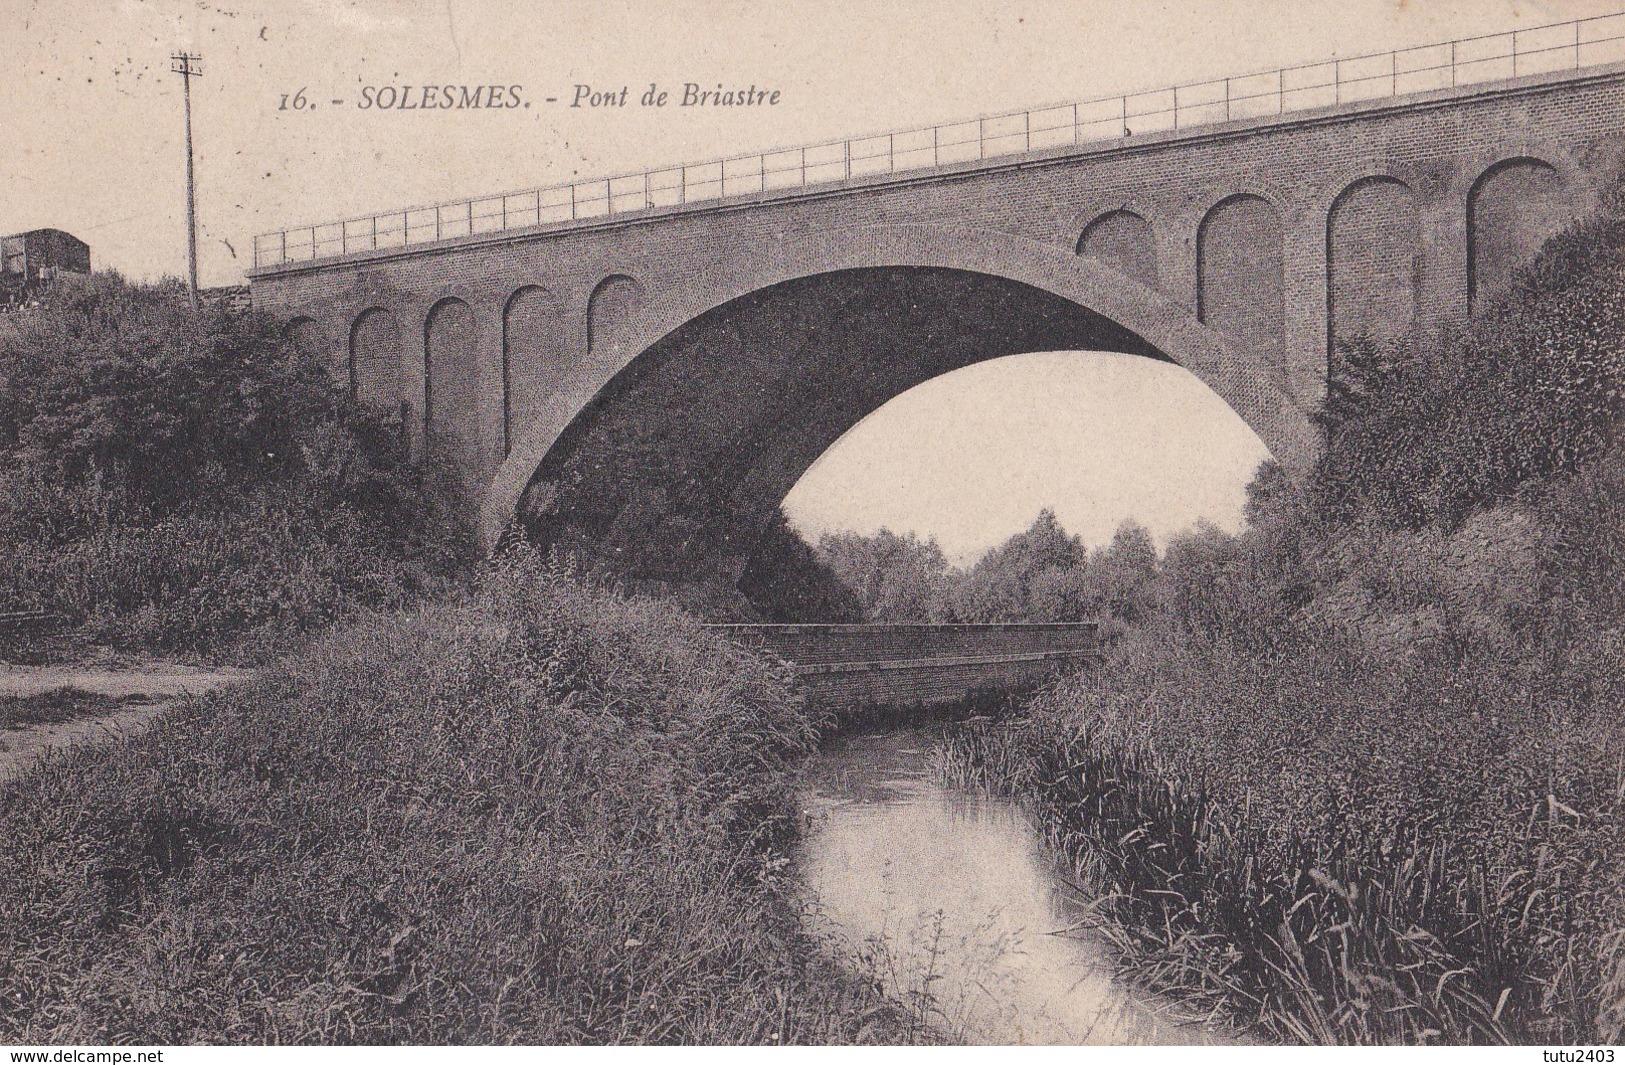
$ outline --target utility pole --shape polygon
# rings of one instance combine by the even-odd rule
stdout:
[[[172,54],[172,72],[182,75],[185,118],[187,232],[190,305],[195,314],[199,309],[193,151],[190,97],[190,82],[192,78],[202,76],[202,56],[182,52]]]

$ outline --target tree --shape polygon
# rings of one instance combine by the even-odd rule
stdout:
[[[1090,604],[1096,617],[1109,617],[1128,625],[1143,624],[1154,610],[1157,598],[1158,558],[1153,540],[1147,528],[1128,518],[1117,529],[1110,544],[1095,551],[1089,561],[1087,572],[1095,601]]]
[[[739,591],[771,621],[833,623],[865,621],[865,608],[858,596],[788,522],[781,508],[760,538],[757,550],[749,562],[739,582]]]
[[[817,546],[817,553],[839,580],[855,592],[868,621],[890,623],[921,623],[946,621],[946,600],[949,568],[945,557],[934,539],[922,542],[911,532],[900,536],[884,528],[870,536],[847,532],[823,535]]]
[[[473,561],[466,503],[453,475],[435,462],[411,461],[396,430],[378,414],[356,404],[319,358],[298,351],[277,318],[215,306],[193,314],[176,282],[139,286],[107,273],[53,289],[41,306],[17,313],[0,328],[0,586],[8,602],[52,611],[96,627],[98,638],[164,649],[218,649],[254,631],[273,639],[330,621],[352,605],[399,605],[443,588]]]
[[[952,611],[956,619],[967,622],[1069,621],[1082,620],[1082,605],[1075,595],[1079,585],[1073,573],[1087,564],[1087,552],[1080,538],[1068,534],[1051,509],[1043,509],[1028,528],[983,555],[958,585],[952,598]]]

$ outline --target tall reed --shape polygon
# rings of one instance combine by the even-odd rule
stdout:
[[[1014,722],[972,725],[950,732],[942,758],[947,774],[958,782],[1022,796],[1095,896],[1100,925],[1138,977],[1281,1041],[1318,1043],[1472,1043],[1593,1041],[1617,1034],[1619,967],[1621,815],[1618,792],[1562,790],[1578,809],[1536,784],[1537,801],[1490,824],[1493,794],[1474,812],[1457,807],[1451,791],[1464,781],[1410,775],[1394,763],[1389,733],[1405,726],[1373,708],[1364,691],[1322,692],[1318,725],[1354,746],[1349,756],[1395,767],[1391,776],[1355,782],[1328,761],[1302,760],[1271,750],[1268,716],[1246,712],[1248,692],[1181,721],[1168,700],[1225,698],[1212,689],[1173,695],[1124,665],[1132,646],[1099,676],[1073,679],[1041,697],[1033,714]],[[1516,741],[1503,735],[1498,745],[1506,761],[1478,766],[1484,779],[1522,780]],[[1487,717],[1468,707],[1462,715],[1484,730]],[[1149,727],[1148,715],[1163,713],[1174,720]]]

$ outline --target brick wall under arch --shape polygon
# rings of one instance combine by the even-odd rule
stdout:
[[[1473,309],[1505,292],[1519,270],[1530,263],[1544,242],[1559,231],[1572,215],[1566,184],[1560,172],[1546,161],[1529,156],[1505,160],[1487,169],[1472,186],[1467,203],[1468,302]]]
[[[1421,215],[1415,192],[1401,180],[1385,176],[1371,176],[1353,182],[1334,200],[1327,219],[1327,337],[1329,357],[1335,360],[1339,345],[1359,336],[1388,340],[1409,331],[1416,321],[1421,275]]]
[[[1096,218],[1084,228],[1077,245],[1077,253],[1108,265],[1136,281],[1152,288],[1159,288],[1159,276],[1154,232],[1150,223],[1137,213],[1127,210],[1114,210]]]
[[[527,285],[516,290],[505,303],[503,317],[503,455],[511,451],[519,425],[527,424],[542,403],[557,390],[568,375],[569,365],[560,301],[546,287]]]
[[[469,303],[451,296],[436,303],[427,316],[424,329],[425,429],[432,446],[440,449],[455,462],[471,469],[482,469],[491,461],[485,449],[481,421],[481,383],[475,318]]]
[[[1284,376],[1284,228],[1279,210],[1267,200],[1257,195],[1238,194],[1221,201],[1208,211],[1198,230],[1197,267],[1198,320],[1240,339],[1268,364],[1280,381]]]
[[[355,319],[350,332],[349,365],[350,386],[357,401],[394,410],[402,399],[401,365],[404,352],[403,337],[398,319],[392,311],[383,308],[374,307],[363,310]]]
[[[622,340],[629,324],[642,307],[645,295],[644,287],[633,278],[624,274],[613,274],[600,281],[589,297],[587,319],[587,340],[589,349],[594,351],[613,346]]]

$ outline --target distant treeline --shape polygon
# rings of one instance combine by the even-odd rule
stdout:
[[[1103,621],[1114,632],[1143,621],[1157,606],[1159,558],[1149,531],[1132,520],[1124,521],[1109,544],[1091,551],[1079,536],[1069,534],[1051,509],[1043,509],[1029,527],[989,551],[968,568],[952,567],[934,539],[920,540],[912,531],[899,535],[885,528],[872,535],[845,532],[822,535],[815,548],[816,559],[856,598],[856,608],[864,620],[885,623],[970,623]]]

